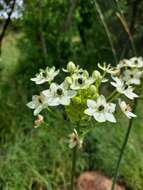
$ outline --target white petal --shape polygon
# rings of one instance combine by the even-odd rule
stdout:
[[[129,112],[124,112],[126,116],[130,119],[133,117],[137,117],[134,113],[127,111]]]
[[[54,91],[52,92],[56,91],[59,85],[55,84],[57,83],[52,83],[50,86],[51,91]]]
[[[33,81],[37,84],[42,84],[46,82],[47,82],[44,78],[40,78],[36,77],[38,78],[31,78],[31,81]]]
[[[141,81],[140,80],[140,79],[135,78],[131,80],[131,83],[134,84],[139,85]]]
[[[29,108],[34,109],[35,109],[35,103],[32,101],[26,104]]]
[[[62,96],[64,97],[60,98],[59,102],[61,103],[59,104],[65,105],[69,105],[70,103],[70,98]]]
[[[116,84],[118,83],[113,82],[111,82],[111,85],[115,87],[119,86]]]
[[[95,114],[93,115],[96,121],[97,120],[99,122],[105,122],[106,120],[104,113],[100,113],[96,112],[97,113],[93,113]]]
[[[103,105],[106,106],[106,100],[104,96],[102,95],[98,97],[97,100],[97,106]]]
[[[59,99],[58,97],[49,97],[47,100],[48,105],[51,106],[58,106],[60,104]]]
[[[95,112],[95,110],[90,108],[88,109],[87,109],[83,112],[86,114],[90,116],[92,116]]]
[[[42,94],[47,97],[50,97],[51,95],[51,91],[49,90],[46,90],[42,91]]]
[[[68,90],[67,92],[67,96],[71,98],[75,96],[77,93],[76,91],[72,90]]]
[[[43,105],[39,106],[34,110],[34,116],[38,115],[42,110],[42,106]]]
[[[124,112],[126,110],[127,106],[126,102],[125,101],[121,101],[119,98],[119,105],[122,111]]]
[[[97,104],[95,104],[97,103],[93,100],[88,99],[87,102],[87,106],[90,108],[95,108]]]
[[[123,92],[129,99],[133,100],[133,99],[138,97],[138,95],[133,92],[132,91],[131,89],[127,89],[127,90]]]
[[[106,121],[107,120],[114,123],[116,122],[116,120],[113,114],[109,113],[105,113],[106,117]]]
[[[108,103],[107,108],[108,112],[112,113],[115,112],[116,104],[112,103]]]

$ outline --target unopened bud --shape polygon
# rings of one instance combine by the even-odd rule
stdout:
[[[75,72],[76,68],[75,64],[71,61],[67,64],[67,68],[68,72],[73,73]]]
[[[66,77],[65,80],[66,83],[70,85],[72,84],[72,78],[70,77]]]
[[[73,100],[74,103],[77,104],[81,104],[81,98],[79,97],[74,97]]]
[[[93,70],[92,77],[92,78],[96,80],[100,80],[102,77],[99,71],[95,70],[94,72]]]
[[[83,72],[83,76],[87,78],[89,77],[89,74],[87,70],[84,70]]]
[[[91,85],[89,89],[89,90],[92,95],[96,95],[97,93],[97,89],[95,85]]]

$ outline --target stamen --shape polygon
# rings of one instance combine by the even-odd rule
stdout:
[[[79,77],[81,78],[78,78],[78,82],[79,84],[83,84],[83,78]]]
[[[98,111],[100,111],[104,110],[104,106],[102,105],[100,105],[98,109]]]
[[[57,89],[57,93],[60,97],[63,93],[63,90],[60,88]]]

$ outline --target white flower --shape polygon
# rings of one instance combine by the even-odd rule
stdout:
[[[115,109],[116,105],[112,103],[107,103],[105,97],[102,95],[98,97],[96,101],[92,100],[87,100],[87,104],[88,108],[84,111],[84,113],[90,116],[93,116],[95,120],[99,121],[97,122],[102,122],[109,121],[115,123],[116,121],[115,116],[114,118],[113,112],[115,112]]]
[[[128,85],[132,84],[139,85],[141,83],[142,71],[139,71],[141,70],[134,68],[136,69],[128,69],[124,71],[123,75],[123,79]]]
[[[34,115],[38,115],[42,110],[48,107],[47,100],[46,102],[46,98],[41,92],[40,96],[38,95],[36,95],[32,96],[32,101],[28,103],[27,104],[28,107],[32,109],[34,109]]]
[[[98,67],[105,72],[111,74],[115,75],[116,74],[119,72],[119,69],[113,67],[109,64],[107,65],[104,61],[103,66],[99,63],[98,62]]]
[[[117,69],[121,69],[120,70],[125,67],[132,67],[132,65],[131,61],[127,59],[122,59],[124,60],[121,60],[117,66]]]
[[[141,57],[134,57],[130,59],[130,60],[132,67],[143,68],[143,58]]]
[[[133,117],[137,117],[136,116],[135,114],[131,112],[132,110],[129,104],[125,104],[127,103],[125,101],[121,101],[119,98],[119,105],[123,113],[130,119]]]
[[[133,57],[129,59],[125,59],[121,60],[117,66],[117,68],[121,68],[120,69],[124,67],[137,68],[143,68],[143,58],[141,57]]]
[[[89,75],[87,71],[85,69],[82,73],[78,74],[76,74],[72,75],[72,83],[70,87],[72,89],[77,90],[81,89],[85,89],[89,88],[89,86],[95,82],[95,78],[94,80],[91,76],[90,78]]]
[[[46,96],[48,104],[51,106],[56,106],[61,104],[62,105],[69,105],[72,97],[74,97],[76,95],[76,91],[67,89],[64,83],[60,84],[62,85],[55,84],[57,83],[53,83],[50,85],[50,89],[46,90],[45,89],[42,93]]]
[[[81,139],[80,140],[77,132],[75,128],[72,134],[70,134],[70,137],[69,146],[71,149],[77,146],[79,146],[80,149],[82,147],[82,143],[83,143]]]
[[[133,99],[139,96],[132,91],[134,90],[132,86],[127,85],[123,80],[118,78],[119,77],[112,77],[115,82],[111,82],[111,83],[115,88],[116,86],[116,90],[120,93],[123,94],[129,98],[129,99]]]
[[[41,69],[39,74],[38,75],[37,73],[35,78],[31,78],[31,80],[35,82],[37,84],[42,84],[46,82],[50,82],[58,75],[59,71],[59,70],[56,71],[54,66],[51,68],[48,67],[44,70]]]

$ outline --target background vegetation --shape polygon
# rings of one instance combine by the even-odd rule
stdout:
[[[90,71],[97,67],[97,63],[105,61],[115,65],[119,59],[128,58],[135,55],[142,56],[143,54],[142,42],[143,38],[143,2],[140,0],[122,0],[118,1],[110,0],[106,1],[80,0],[73,0],[69,1],[61,0],[46,0],[42,1],[38,0],[27,0],[23,5],[23,17],[11,22],[2,43],[2,53],[0,59],[0,172],[0,189],[5,190],[23,190],[41,188],[51,190],[66,189],[69,181],[69,174],[67,172],[71,166],[71,153],[68,147],[68,139],[67,134],[71,132],[71,127],[68,119],[64,114],[63,110],[57,109],[54,115],[44,112],[45,122],[41,128],[35,129],[33,127],[34,118],[30,110],[26,107],[26,103],[30,100],[32,94],[37,93],[41,87],[37,87],[29,80],[41,68],[53,65],[61,69],[71,60]],[[102,172],[109,177],[113,176],[116,163],[120,148],[126,129],[128,121],[118,113],[118,117],[121,121],[116,125],[106,124],[102,126],[94,126],[93,133],[88,135],[79,159],[78,164],[77,177],[82,171],[93,170],[97,170]],[[138,117],[134,123],[134,125],[124,157],[120,171],[119,181],[125,184],[129,190],[142,190],[143,184],[143,137],[142,139],[143,129],[142,125],[143,119],[143,101],[140,99],[136,110]],[[2,30],[5,20],[1,20],[1,30]]]

